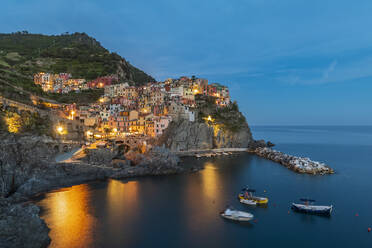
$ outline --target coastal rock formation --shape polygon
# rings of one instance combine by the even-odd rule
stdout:
[[[239,130],[234,132],[229,130],[219,129],[216,130],[216,127],[214,127],[215,131],[214,140],[214,148],[245,148],[249,146],[254,140],[253,141],[252,135],[247,123],[244,124]]]
[[[249,147],[250,145],[255,143],[247,123],[237,131],[232,131],[220,128],[216,125],[208,125],[207,123],[195,122],[190,122],[187,120],[182,120],[177,122],[172,122],[168,127],[165,132],[159,140],[157,144],[163,144],[172,151],[182,151],[203,149],[226,148],[242,148]]]
[[[330,167],[323,163],[318,162],[310,160],[309,158],[305,158],[288,155],[278,151],[265,147],[260,147],[253,150],[257,155],[273,161],[279,163],[292,170],[300,173],[317,174],[332,174],[335,172]]]
[[[1,203],[0,204],[0,247],[15,247],[13,248],[22,247],[35,248],[46,247],[50,244],[50,239],[48,235],[49,229],[43,220],[39,219],[39,209],[36,205],[30,204],[17,204],[13,205],[7,204],[0,198]]]
[[[202,150],[220,148],[246,148],[257,145],[256,141],[253,139],[251,131],[244,116],[239,110],[237,103],[233,102],[223,106],[217,105],[215,97],[198,94],[195,97],[196,101],[195,116],[195,121],[190,121],[187,119],[177,118],[171,123],[158,140],[159,145],[164,145],[172,151],[179,151]]]
[[[9,134],[3,134],[0,138],[0,197],[9,195],[17,190],[17,188],[34,175],[36,175],[53,161],[56,151],[54,147],[56,143],[51,137],[44,136],[24,135],[20,136]]]
[[[102,148],[100,149],[85,149],[84,151],[84,155],[82,159],[82,161],[86,162],[90,164],[99,164],[97,165],[107,164],[111,163],[115,155],[113,153],[110,148]]]
[[[212,149],[214,146],[214,132],[213,128],[209,126],[205,123],[194,122],[190,122],[187,120],[181,120],[179,121],[170,123],[164,134],[160,138],[158,142],[159,144],[163,144],[172,151],[181,151],[201,149]]]

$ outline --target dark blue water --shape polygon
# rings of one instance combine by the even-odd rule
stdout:
[[[280,165],[252,155],[246,154],[235,157],[228,157],[197,160],[189,158],[183,162],[188,165],[198,163],[205,163],[205,169],[197,173],[160,177],[149,177],[126,181],[118,181],[114,180],[81,185],[49,193],[38,203],[43,209],[42,215],[51,229],[52,247],[372,247],[372,232],[368,233],[367,228],[372,226],[372,127],[252,127],[255,138],[264,138],[277,144],[276,149],[295,155],[307,156],[315,160],[325,162],[335,169],[336,174],[327,176],[316,176],[296,174]],[[319,204],[333,204],[335,208],[330,218],[293,213],[290,209],[290,203],[301,197],[315,198]],[[267,208],[243,206],[236,200],[236,195],[245,184],[257,188],[257,194],[269,197],[269,204]],[[238,208],[253,213],[256,221],[246,224],[235,223],[222,219],[218,214],[228,203]]]

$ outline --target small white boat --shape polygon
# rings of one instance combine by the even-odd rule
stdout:
[[[257,204],[256,201],[249,199],[238,199],[241,201],[239,202],[243,204],[255,206]]]
[[[305,204],[300,204],[292,203],[292,208],[294,211],[311,214],[328,215],[330,215],[333,209],[333,206],[322,206],[312,205],[313,202],[315,202],[315,200],[309,199],[299,199]]]
[[[199,154],[196,154],[197,159],[198,158],[200,158],[203,157]]]
[[[230,155],[228,153],[224,152],[221,154],[226,155]]]
[[[252,220],[254,216],[250,213],[242,211],[234,210],[233,208],[229,207],[223,212],[221,212],[221,216],[224,218],[237,221],[248,221]]]

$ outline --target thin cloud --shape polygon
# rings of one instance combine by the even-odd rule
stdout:
[[[329,78],[329,74],[333,72],[335,69],[337,65],[338,61],[336,60],[334,60],[328,67],[324,72],[323,75],[323,79],[325,79],[325,80]]]

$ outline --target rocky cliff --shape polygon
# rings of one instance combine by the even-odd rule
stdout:
[[[213,148],[213,128],[209,126],[205,123],[194,122],[190,122],[187,120],[182,120],[175,122],[171,122],[164,134],[160,137],[158,143],[163,144],[171,150],[174,151],[180,151],[200,149],[209,149]]]
[[[230,105],[223,107],[219,107],[215,105],[215,99],[201,96],[197,100],[198,104],[196,109],[197,117],[195,122],[191,122],[187,120],[180,120],[171,123],[159,139],[158,143],[163,144],[172,151],[181,151],[201,149],[228,148],[247,148],[256,144],[245,118],[238,108],[237,103],[231,103]]]
[[[176,122],[172,122],[159,140],[159,143],[164,145],[172,151],[183,151],[201,149],[228,148],[240,148],[247,147],[254,141],[251,133],[248,124],[245,125],[237,131],[233,131],[219,127],[218,125],[208,125],[207,123],[195,122],[190,122],[187,120],[183,120]]]
[[[35,175],[37,175],[42,171],[44,171],[53,160],[56,152],[54,146],[57,142],[47,136],[19,135],[8,134],[4,134],[0,135],[0,197],[5,197],[16,191],[26,181]]]

